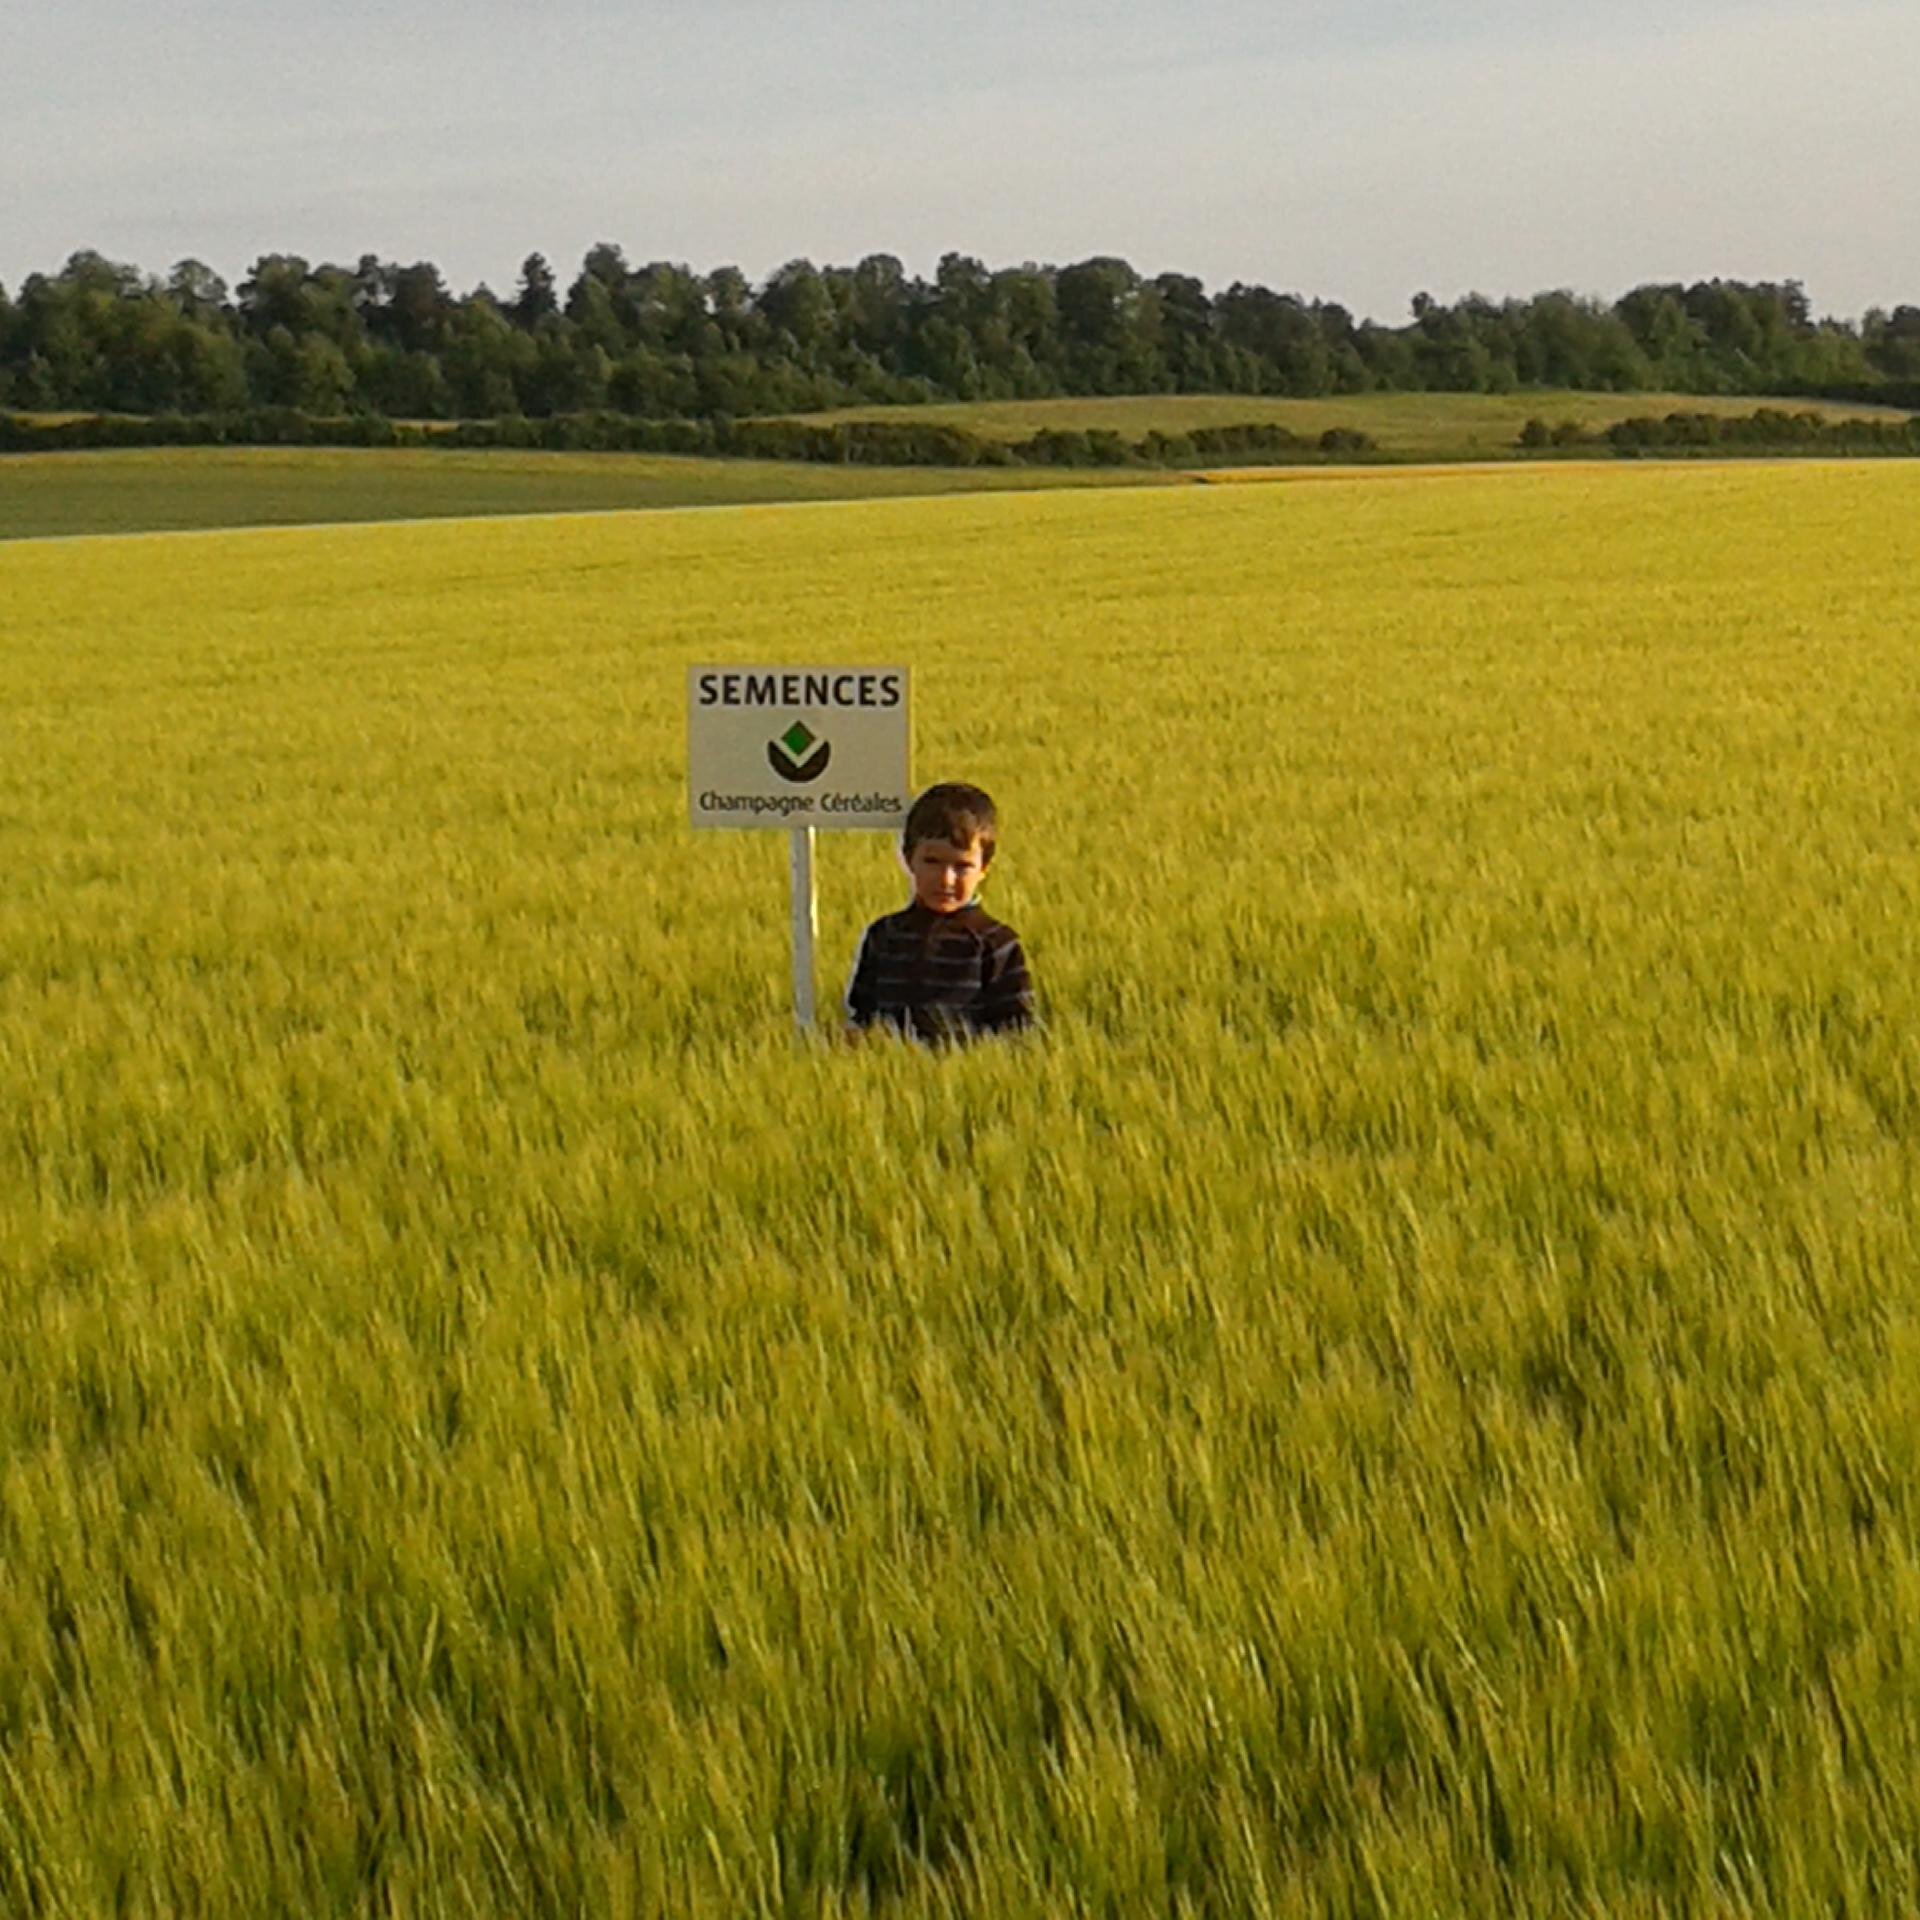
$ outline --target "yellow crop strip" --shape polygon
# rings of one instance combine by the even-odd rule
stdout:
[[[1920,474],[1870,465],[1541,473],[217,537],[0,549],[0,1911],[190,1913],[1896,1912],[1920,1905],[1911,1795],[1920,1759],[1920,991]],[[689,660],[910,660],[921,776],[979,779],[1005,812],[988,902],[1026,936],[1048,1003],[1042,1042],[957,1055],[798,1049],[785,1024],[783,846],[683,826],[683,665]],[[884,844],[825,839],[821,936],[838,972],[861,923],[903,891]]]

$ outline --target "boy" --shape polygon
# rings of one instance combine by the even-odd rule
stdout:
[[[997,824],[993,801],[979,787],[951,782],[929,788],[912,804],[902,838],[902,859],[913,884],[914,900],[904,909],[875,920],[863,935],[845,1000],[852,1029],[889,1027],[925,1042],[954,1041],[1029,1028],[1034,1022],[1034,986],[1014,930],[988,916],[974,899],[995,851]]]

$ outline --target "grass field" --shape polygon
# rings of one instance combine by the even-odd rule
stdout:
[[[1574,472],[889,502],[841,508],[7,546],[0,573],[0,1910],[12,1914],[1899,1914],[1920,1908],[1920,811],[1920,474],[1868,465]],[[685,662],[789,656],[913,662],[920,775],[981,778],[1006,812],[989,902],[1027,936],[1051,1017],[1039,1043],[956,1055],[800,1049],[785,1025],[785,851],[776,836],[689,833],[679,769]],[[900,894],[884,843],[825,840],[821,932],[837,976],[862,922]]]
[[[1185,483],[1180,473],[1138,469],[893,468],[607,454],[205,448],[0,456],[0,538],[586,511]],[[1147,432],[1272,420],[1310,437],[1334,425],[1360,426],[1392,457],[1429,461],[1510,457],[1527,418],[1574,419],[1593,429],[1630,414],[1693,410],[1748,413],[1761,403],[1813,409],[1839,419],[1891,410],[1795,401],[1718,400],[1679,395],[1540,392],[1520,395],[1381,394],[1322,401],[1272,400],[1246,396],[1172,396],[844,410],[809,418],[943,421],[1006,440],[1024,439],[1044,427],[1113,428],[1136,440]]]
[[[1044,429],[1111,429],[1135,441],[1154,428],[1166,433],[1255,421],[1278,423],[1305,437],[1316,437],[1330,427],[1358,427],[1373,436],[1383,454],[1425,460],[1512,456],[1525,421],[1536,416],[1552,424],[1571,419],[1592,431],[1636,414],[1662,416],[1674,411],[1746,415],[1763,406],[1818,412],[1831,419],[1905,415],[1896,410],[1848,403],[1667,394],[1536,390],[1510,394],[1388,393],[1296,400],[1240,395],[1175,395],[939,404],[918,408],[855,408],[803,417],[819,419],[912,419],[949,424],[1012,442]]]
[[[1092,484],[1142,484],[1169,476],[1143,472],[1084,474],[1047,470],[830,467],[802,463],[600,454],[299,449],[180,449],[0,456],[0,538],[169,530],[861,498]]]

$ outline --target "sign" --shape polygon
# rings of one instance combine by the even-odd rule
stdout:
[[[911,800],[909,671],[903,667],[695,667],[688,669],[688,794],[691,825],[703,828],[863,829],[899,832]]]
[[[817,828],[898,831],[904,827],[910,799],[910,675],[905,667],[695,667],[688,668],[688,792],[691,824],[696,827],[786,828],[790,843],[790,909],[795,1023],[803,1037],[814,1027],[817,918],[813,831]]]

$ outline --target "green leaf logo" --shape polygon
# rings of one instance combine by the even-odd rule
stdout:
[[[796,719],[785,732],[767,744],[767,757],[772,770],[785,780],[796,783],[812,782],[825,772],[831,757],[831,744],[812,733],[802,720]]]

